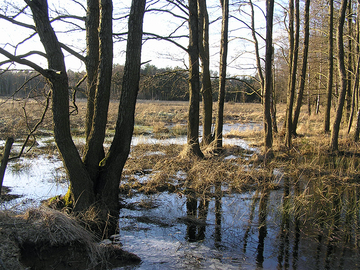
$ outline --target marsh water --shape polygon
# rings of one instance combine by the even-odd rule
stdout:
[[[117,269],[355,269],[360,268],[359,243],[359,200],[360,192],[357,188],[346,190],[337,189],[330,191],[341,193],[337,201],[328,202],[337,206],[335,212],[326,212],[326,208],[314,212],[318,217],[309,222],[297,212],[286,211],[294,202],[295,195],[299,194],[308,189],[316,189],[306,179],[295,184],[283,177],[281,170],[276,170],[274,179],[279,183],[279,189],[249,191],[242,193],[216,192],[216,190],[226,191],[226,186],[214,186],[214,196],[198,197],[194,194],[187,195],[165,192],[148,195],[136,193],[131,196],[121,195],[122,208],[119,217],[119,238],[124,249],[138,255],[143,260],[139,265],[123,267]],[[38,206],[43,199],[65,193],[68,185],[61,161],[54,156],[38,155],[30,159],[24,158],[8,166],[3,185],[11,189],[11,194],[23,195],[20,198],[1,204],[0,208],[22,210],[31,206]],[[142,136],[133,138],[133,144],[144,143],[158,143],[169,144],[186,142],[184,137],[162,140]],[[247,146],[246,142],[240,139],[225,139],[224,144],[234,144],[252,151],[258,151]],[[136,177],[142,177],[141,181],[147,181],[147,175]],[[324,218],[332,215],[337,218],[329,219]],[[43,147],[41,141],[37,147]],[[329,225],[329,220],[335,224]]]

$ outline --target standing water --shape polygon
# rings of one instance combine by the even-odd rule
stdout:
[[[322,217],[332,214],[338,218],[330,219],[335,223],[329,226],[328,221],[319,217],[312,225],[297,212],[288,210],[295,202],[298,194],[315,187],[305,184],[300,187],[288,183],[276,190],[249,191],[244,193],[230,193],[201,197],[165,192],[149,195],[138,193],[134,195],[121,195],[122,207],[119,220],[119,238],[124,250],[137,254],[143,260],[139,265],[123,267],[117,269],[354,269],[360,267],[359,244],[359,205],[349,214],[352,208],[351,199],[360,192],[354,190],[341,192],[341,202],[330,202],[337,205],[336,213],[322,213]],[[18,166],[8,166],[3,185],[11,188],[11,194],[23,195],[22,198],[1,204],[2,209],[23,209],[30,206],[37,206],[42,199],[65,193],[68,186],[61,162],[57,158],[40,155],[29,160],[24,158],[17,162]],[[244,141],[236,139],[223,142],[240,145],[249,149]],[[145,136],[133,139],[133,144],[148,142]],[[174,141],[155,141],[151,139],[151,143],[174,143]]]

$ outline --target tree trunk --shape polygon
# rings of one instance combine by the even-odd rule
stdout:
[[[348,33],[347,37],[348,41],[347,66],[347,79],[346,100],[346,121],[349,121],[350,113],[351,109],[352,91],[353,68],[353,59],[352,54],[354,53],[352,50],[353,44],[352,39],[353,41],[352,18],[352,1],[348,0],[348,27],[347,31]]]
[[[212,133],[211,135],[212,117],[212,91],[210,73],[210,65],[209,42],[209,21],[207,9],[206,4],[206,0],[198,0],[199,32],[199,50],[201,62],[202,70],[202,87],[201,91],[203,99],[203,134],[202,143],[207,146],[211,141]]]
[[[357,6],[356,25],[356,42],[357,40],[356,49],[356,54],[358,59],[357,62],[355,72],[355,79],[353,93],[353,97],[351,110],[348,128],[348,133],[350,133],[350,130],[354,116],[355,112],[358,108],[359,104],[359,88],[360,58],[360,47],[359,43],[360,39],[360,0],[358,0]],[[356,135],[355,133],[354,139],[356,140]],[[355,129],[358,129],[357,125]],[[356,124],[358,123],[357,121]]]
[[[345,19],[347,3],[347,0],[342,0],[341,4],[339,21],[338,26],[337,37],[338,57],[339,75],[341,82],[341,88],[338,100],[338,104],[337,107],[331,135],[330,149],[334,151],[338,151],[338,142],[339,132],[342,115],[345,98],[346,92],[346,73],[344,57],[343,31]]]
[[[87,0],[87,15],[85,24],[86,26],[86,34],[87,50],[86,61],[85,65],[87,74],[87,110],[85,122],[85,128],[86,140],[90,134],[95,107],[95,94],[97,82],[97,74],[99,62],[99,32],[98,34],[100,13],[99,8],[99,0]]]
[[[110,216],[117,220],[119,209],[119,187],[122,171],[130,151],[130,147],[134,126],[134,119],[136,100],[139,89],[141,59],[142,37],[143,18],[146,0],[133,0],[128,25],[128,33],[126,55],[126,60],[124,68],[124,74],[117,121],[115,131],[114,139],[106,156],[100,163],[100,171],[99,180],[96,188],[97,192],[97,200],[101,202],[108,210]]]
[[[270,109],[272,121],[272,128],[274,133],[278,133],[277,123],[277,119],[276,112],[277,114],[276,105],[276,95],[275,88],[276,90],[275,83],[275,68],[273,68],[272,81],[271,95],[270,104]],[[273,47],[273,52],[271,53],[274,53],[274,49]]]
[[[292,142],[291,144],[292,134],[292,118],[295,90],[296,83],[297,65],[298,56],[299,40],[300,23],[299,14],[299,0],[295,0],[295,33],[291,30],[289,34],[290,36],[290,44],[293,44],[291,51],[290,52],[290,59],[292,60],[290,63],[289,89],[288,91],[287,108],[286,130],[285,141],[285,147],[291,148]],[[294,22],[294,14],[293,16],[294,11],[293,0],[290,0],[289,5],[289,29],[293,28],[292,26]]]
[[[257,70],[260,81],[260,83],[262,91],[262,96],[264,93],[264,89],[265,85],[264,78],[262,70],[261,59],[259,51],[259,46],[258,41],[256,36],[255,21],[255,16],[253,4],[251,0],[248,2],[250,3],[251,11],[251,28],[252,36],[254,41],[256,62]]]
[[[84,163],[94,183],[96,184],[99,172],[99,163],[105,156],[103,145],[105,137],[106,128],[111,86],[113,52],[112,29],[112,0],[100,0],[100,16],[99,39],[99,60],[98,71],[93,73],[98,75],[96,82],[95,96],[94,100],[88,100],[88,104],[93,103],[96,108],[93,113],[93,117],[91,120],[91,129],[88,135],[84,151]]]
[[[357,113],[357,117],[356,128],[354,134],[354,141],[357,142],[359,141],[360,127],[360,108]]]
[[[331,102],[332,98],[333,78],[333,72],[334,68],[333,59],[334,48],[333,41],[333,34],[334,30],[333,29],[334,25],[333,20],[333,15],[334,9],[333,4],[333,0],[330,0],[329,5],[329,34],[328,55],[328,65],[329,63],[328,71],[328,82],[327,86],[326,103],[325,113],[324,126],[324,131],[329,133],[330,129],[330,120]]]
[[[351,111],[349,116],[348,125],[348,129],[347,133],[349,134],[351,129],[352,124],[355,111],[355,105],[356,105],[358,101],[357,100],[359,85],[359,78],[360,60],[360,55],[359,53],[356,68],[356,72],[355,74],[353,91],[352,98],[351,107]]]
[[[225,87],[226,81],[227,51],[228,53],[228,29],[229,7],[229,0],[220,0],[222,8],[222,21],[221,36],[220,59],[219,85],[218,106],[218,110],[216,122],[216,129],[215,133],[216,147],[217,150],[221,150],[222,148],[223,116],[224,112]]]
[[[1,161],[0,170],[0,198],[2,189],[3,180],[5,173],[5,172],[9,158],[10,153],[13,142],[14,144],[14,140],[12,137],[8,137],[6,141],[5,146],[2,157]]]
[[[304,36],[303,53],[303,57],[302,68],[300,78],[300,84],[298,92],[296,105],[294,113],[294,117],[292,125],[292,134],[296,135],[296,131],[301,108],[303,100],[303,95],[305,87],[306,76],[307,68],[307,62],[309,46],[309,18],[310,0],[306,0],[305,2],[304,21]]]
[[[26,2],[32,10],[34,20],[37,32],[48,56],[48,65],[49,69],[46,76],[52,90],[52,107],[54,126],[54,137],[70,181],[70,190],[72,201],[76,202],[74,206],[74,210],[83,210],[88,208],[94,201],[94,193],[93,184],[76,148],[71,136],[70,129],[68,88],[68,80],[64,60],[64,56],[61,50],[59,43],[49,20],[47,0],[26,0]]]
[[[189,153],[202,158],[203,154],[200,149],[199,140],[199,111],[200,91],[199,68],[199,44],[198,19],[197,0],[189,0],[189,45],[188,49],[189,59],[189,111],[188,116],[187,139],[187,147],[186,151]]]
[[[274,0],[267,0],[266,3],[266,45],[265,68],[265,77],[264,100],[264,138],[265,154],[268,149],[272,148],[273,139],[272,130],[271,105],[270,101],[271,97],[272,73],[272,57],[273,51],[272,40],[273,20],[274,4]]]

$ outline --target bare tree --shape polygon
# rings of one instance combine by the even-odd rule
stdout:
[[[338,151],[338,141],[340,125],[342,116],[345,99],[346,91],[346,78],[345,59],[343,39],[343,31],[345,20],[346,11],[347,5],[347,0],[342,0],[340,10],[339,20],[337,34],[338,62],[339,70],[339,74],[341,82],[341,87],[339,95],[335,118],[331,134],[330,149],[334,151]]]
[[[199,49],[201,62],[202,72],[202,87],[201,91],[203,99],[203,136],[202,143],[207,146],[211,141],[212,133],[211,135],[212,117],[212,90],[210,72],[210,64],[209,41],[209,21],[207,9],[206,4],[206,0],[198,0],[199,34]]]
[[[303,95],[305,87],[306,78],[307,72],[307,68],[308,62],[307,64],[309,45],[309,39],[310,31],[309,22],[309,18],[310,0],[306,0],[305,2],[304,21],[304,33],[303,54],[303,59],[300,77],[300,83],[297,96],[296,105],[294,113],[294,116],[292,124],[292,134],[296,135],[296,131],[301,108],[303,101]]]
[[[274,4],[274,0],[267,0],[266,3],[266,45],[265,68],[265,77],[264,100],[264,138],[265,154],[267,150],[272,148],[273,140],[272,129],[271,106],[272,90],[271,92],[273,82],[272,77],[272,69],[273,47],[272,40],[273,22]]]
[[[332,97],[333,79],[333,72],[334,68],[333,59],[333,54],[334,48],[333,41],[334,23],[333,19],[334,7],[333,0],[329,0],[329,33],[328,54],[328,81],[327,85],[326,104],[325,112],[324,127],[324,131],[329,133],[330,129],[330,114]]]
[[[33,28],[39,36],[43,46],[48,63],[48,69],[44,69],[36,64],[22,57],[12,54],[1,48],[0,53],[12,61],[29,66],[44,76],[50,85],[52,93],[52,106],[55,141],[67,172],[70,182],[69,190],[65,199],[68,204],[72,203],[74,211],[83,211],[94,205],[98,207],[100,215],[104,222],[104,227],[108,219],[108,228],[112,233],[116,228],[119,209],[118,188],[123,167],[128,156],[133,129],[135,105],[140,75],[140,61],[142,41],[142,23],[146,0],[133,0],[128,23],[128,35],[126,59],[123,84],[119,108],[118,119],[114,138],[109,151],[105,156],[103,146],[110,88],[112,65],[112,0],[97,1],[100,11],[93,16],[99,16],[98,20],[99,64],[96,68],[95,72],[98,76],[91,82],[96,84],[95,92],[93,98],[94,105],[93,115],[89,121],[91,128],[88,134],[87,144],[84,154],[84,161],[81,160],[80,154],[73,141],[70,130],[68,81],[62,49],[63,46],[58,40],[55,32],[51,25],[49,14],[48,4],[46,0],[25,0],[31,11],[35,25]],[[88,46],[93,46],[97,47],[96,42],[88,42]],[[96,30],[88,25],[88,29]],[[89,9],[95,6],[93,2]]]
[[[189,57],[189,95],[190,97],[189,102],[188,125],[187,146],[189,153],[193,154],[199,157],[203,157],[203,153],[201,151],[199,143],[199,112],[200,90],[199,65],[199,48],[198,15],[197,0],[189,0],[189,45],[188,49]]]
[[[218,150],[222,149],[222,142],[223,122],[224,104],[225,94],[226,72],[227,61],[228,43],[228,32],[229,10],[229,0],[220,0],[221,5],[222,9],[222,21],[221,36],[220,59],[219,87],[218,104],[218,111],[216,121],[215,133],[216,147]]]
[[[292,131],[292,122],[293,118],[292,118],[295,90],[296,83],[297,67],[298,56],[299,42],[300,20],[299,0],[295,0],[295,12],[294,9],[294,0],[289,0],[289,41],[290,45],[289,49],[290,59],[289,63],[290,65],[289,81],[288,86],[287,109],[286,112],[286,126],[285,145],[289,148],[291,148]],[[294,19],[295,21],[295,32],[294,29]]]

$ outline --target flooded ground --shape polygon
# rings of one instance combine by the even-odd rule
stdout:
[[[335,212],[327,212],[319,206],[319,211],[314,213],[322,212],[322,216],[333,215],[337,218],[330,219],[334,224],[329,224],[329,220],[318,218],[311,223],[298,212],[287,211],[299,194],[309,194],[304,191],[316,189],[307,182],[292,184],[282,177],[281,171],[276,171],[276,178],[281,184],[279,189],[273,190],[250,191],[242,193],[215,192],[228,187],[216,186],[212,195],[200,198],[192,194],[162,192],[150,195],[135,193],[130,196],[121,195],[122,208],[119,221],[120,232],[119,237],[124,249],[138,255],[142,260],[142,264],[117,269],[355,269],[360,268],[359,243],[359,189],[345,190],[338,189],[330,191],[339,193],[338,201],[327,202],[336,205]],[[23,209],[30,206],[37,206],[42,199],[65,193],[68,187],[61,161],[54,156],[39,155],[29,160],[24,158],[8,167],[3,185],[11,188],[11,194],[20,194],[24,197],[0,205],[1,209]],[[146,143],[181,144],[185,142],[185,138],[160,140],[145,136],[133,138],[133,144]],[[224,144],[234,144],[252,151],[257,150],[248,147],[245,141],[234,138],[224,140]],[[145,176],[141,181],[147,181]]]
[[[252,192],[244,194],[234,194],[206,200],[199,198],[180,197],[176,194],[164,193],[150,196],[140,195],[124,199],[125,208],[120,213],[120,236],[123,248],[140,256],[144,261],[138,266],[118,269],[356,269],[360,266],[360,260],[357,249],[352,244],[346,245],[339,245],[322,239],[322,233],[317,233],[295,222],[293,218],[282,215],[283,190],[276,190],[263,195]]]

